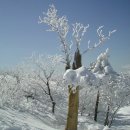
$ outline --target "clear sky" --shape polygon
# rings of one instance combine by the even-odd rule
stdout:
[[[81,46],[81,50],[84,50],[85,47],[87,47],[87,42],[89,39],[94,42],[97,41],[97,37],[96,32],[97,27],[101,25],[105,25],[104,30],[106,32],[110,30],[116,29],[118,31],[112,35],[111,39],[107,41],[104,45],[94,51],[88,53],[83,56],[84,64],[87,65],[92,61],[95,61],[98,54],[108,48],[110,49],[110,61],[114,69],[118,71],[121,70],[123,66],[130,66],[130,0],[0,0],[0,68],[11,67],[22,62],[25,58],[30,56],[34,52],[46,54],[61,54],[59,47],[59,41],[56,34],[52,32],[46,32],[47,26],[42,24],[38,24],[38,17],[42,15],[42,12],[46,12],[50,4],[54,4],[58,10],[60,15],[66,15],[68,19],[71,27],[71,23],[80,22],[85,25],[90,24],[90,28],[86,34]]]

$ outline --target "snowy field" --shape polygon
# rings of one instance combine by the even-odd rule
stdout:
[[[0,109],[0,130],[64,130],[64,126],[60,127],[52,126],[48,125],[44,120],[46,120],[46,116],[43,120],[38,119],[36,116],[28,114],[29,113],[23,112],[19,112],[15,110],[7,109],[8,108],[4,109]],[[116,121],[113,125],[113,127],[109,130],[130,130],[130,105],[129,107],[125,107],[121,109],[118,113],[118,119],[116,119]],[[83,125],[83,124],[79,126],[79,130],[87,130],[88,127],[88,130],[103,130],[103,126],[102,126],[98,124],[94,124],[89,120],[87,120],[86,124]],[[80,118],[80,121],[84,121],[84,118]],[[51,117],[51,114],[50,115]]]

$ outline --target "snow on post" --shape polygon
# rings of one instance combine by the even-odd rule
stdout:
[[[65,72],[63,76],[64,82],[66,85],[70,85],[75,88],[75,86],[79,86],[79,89],[81,89],[85,87],[87,87],[87,85],[89,85],[93,83],[96,79],[93,73],[92,73],[85,67],[83,66],[75,70],[69,69]]]

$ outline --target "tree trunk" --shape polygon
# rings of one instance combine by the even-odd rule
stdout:
[[[96,122],[97,120],[98,109],[99,101],[99,96],[100,98],[99,90],[98,90],[96,102],[95,108],[94,119]]]
[[[72,90],[71,86],[68,86],[69,90],[69,97],[68,110],[67,121],[65,130],[77,130],[78,119],[78,115],[79,99],[79,86],[77,86],[75,91],[73,90]],[[73,70],[80,68],[82,66],[81,61],[82,56],[81,55],[78,47],[76,51],[75,50],[74,61],[72,65],[72,69],[75,69]]]
[[[109,121],[109,111],[110,113],[109,109],[110,111],[109,107],[109,105],[107,109],[106,118],[104,124],[105,127],[107,125],[108,127]]]
[[[115,116],[119,109],[120,109],[121,105],[121,103],[114,112],[111,117],[111,119],[109,123],[109,128],[110,128],[112,124],[115,119]]]
[[[55,111],[55,105],[56,105],[55,101],[54,101],[52,96],[50,95],[52,94],[49,95],[51,100],[52,106],[52,112],[54,115]]]
[[[56,103],[54,102],[52,102],[52,113],[55,113],[55,107]]]
[[[67,122],[65,130],[77,130],[78,118],[78,113],[79,99],[79,87],[77,86],[75,91],[73,90],[71,89],[73,88],[69,88],[69,98],[68,109]]]
[[[50,97],[50,98],[52,105],[52,112],[54,115],[55,111],[55,106],[56,104],[52,96],[50,86],[49,82],[48,80],[46,84],[48,89],[48,94]]]

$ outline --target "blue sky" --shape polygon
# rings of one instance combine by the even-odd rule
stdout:
[[[85,25],[89,24],[90,27],[84,38],[81,47],[82,52],[86,46],[87,48],[87,41],[90,40],[93,42],[97,41],[96,29],[101,25],[104,25],[104,31],[105,33],[110,30],[116,29],[118,31],[112,35],[111,39],[107,41],[104,45],[99,48],[84,55],[83,56],[83,64],[87,65],[91,62],[96,60],[97,55],[99,54],[107,48],[111,49],[110,50],[110,61],[114,69],[118,71],[122,71],[122,66],[130,66],[130,57],[129,59],[130,53],[130,0],[0,0],[0,68],[11,67],[18,64],[24,60],[24,58],[29,57],[34,52],[45,54],[61,54],[59,47],[59,41],[56,34],[52,32],[46,32],[47,26],[43,24],[38,24],[38,17],[42,15],[42,12],[46,12],[50,4],[54,4],[58,10],[59,16],[66,15],[68,19],[71,27],[71,23],[80,22]]]

